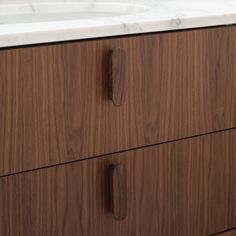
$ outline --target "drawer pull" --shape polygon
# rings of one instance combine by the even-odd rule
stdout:
[[[123,49],[119,48],[116,49],[110,52],[110,56],[109,75],[109,97],[112,101],[115,106],[120,106],[124,103],[126,94],[126,53]]]
[[[124,165],[118,164],[120,165],[112,166],[111,169],[111,181],[110,185],[111,193],[111,208],[115,219],[119,221],[125,219],[127,215],[127,175],[126,168]]]

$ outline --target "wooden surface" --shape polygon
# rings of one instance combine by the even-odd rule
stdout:
[[[26,236],[58,236],[62,235],[69,236],[165,236],[207,236],[236,226],[236,158],[235,154],[236,144],[236,131],[234,130],[165,144],[90,160],[78,162],[1,178],[0,183],[0,235],[9,236],[21,235]],[[128,216],[122,221],[116,221],[109,206],[109,176],[110,166],[121,164],[126,165],[127,173],[128,201]]]
[[[113,102],[115,106],[120,106],[124,104],[126,96],[127,90],[127,67],[130,67],[129,66],[126,61],[126,55],[125,50],[121,49],[122,48],[117,48],[110,52],[110,61],[108,71],[109,69],[109,74],[108,89],[109,97]]]
[[[0,176],[17,172],[120,151],[214,131],[229,128],[236,126],[236,40],[236,27],[232,26],[198,30],[182,31],[98,40],[94,40],[14,49],[0,49]],[[108,97],[109,52],[117,48],[121,48],[125,50],[127,58],[127,94],[125,102],[122,106],[116,107]]]
[[[215,235],[216,236],[236,236],[236,229],[234,230],[233,230],[219,234]]]
[[[111,205],[111,209],[113,213],[116,220],[124,220],[127,215],[127,173],[125,165],[119,165],[111,166],[111,177],[110,175],[111,180],[110,184],[110,188],[109,193],[110,191]]]

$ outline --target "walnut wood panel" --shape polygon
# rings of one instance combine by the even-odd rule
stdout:
[[[90,236],[186,236],[207,236],[236,226],[236,158],[235,154],[236,148],[236,131],[229,131],[218,133],[136,150],[99,158],[81,161],[65,165],[38,170],[1,178],[0,183],[0,235],[9,236],[21,235],[26,236],[37,235],[52,236],[69,235]],[[109,183],[110,169],[112,165],[125,165],[127,172],[127,217],[122,221],[117,221],[114,217],[110,207]]]
[[[236,230],[231,230],[229,231],[215,235],[216,236],[236,236]]]
[[[153,144],[228,128],[235,127],[236,123],[236,40],[236,27],[221,27],[208,29],[184,31],[116,38],[85,41],[14,49],[0,50],[0,175],[47,166],[51,165]],[[117,108],[108,97],[109,64],[110,51],[121,47],[126,53],[127,84],[125,104]]]

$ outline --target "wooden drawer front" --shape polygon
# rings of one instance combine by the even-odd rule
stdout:
[[[228,128],[235,127],[236,123],[236,40],[236,27],[223,27],[218,28],[137,36],[98,40],[5,50],[0,50],[0,110],[0,175],[51,165],[153,144]],[[118,47],[124,49],[126,56],[126,75],[125,90],[126,94],[124,104],[116,107],[108,97],[108,90],[109,52]],[[116,88],[118,95],[122,92]]]
[[[231,230],[229,231],[215,235],[216,236],[236,236],[236,230]]]
[[[26,236],[37,235],[51,236],[55,235],[106,236],[118,235],[123,236],[175,236],[206,236],[236,226],[236,143],[236,130],[209,135],[113,155],[30,172],[0,178],[0,235],[22,235]],[[109,174],[111,166],[122,163],[127,169],[127,196],[128,201],[127,208],[128,215],[123,221],[117,221],[110,210],[109,199]]]

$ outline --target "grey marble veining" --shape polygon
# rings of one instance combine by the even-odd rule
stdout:
[[[24,0],[0,0],[0,47],[6,47],[41,43],[104,37],[118,35],[125,35],[141,33],[166,31],[200,27],[234,24],[236,23],[236,0],[215,1],[209,0],[202,1],[192,0],[129,0],[102,0],[93,0],[92,2],[87,0],[62,0],[58,1],[52,0],[48,1]]]

